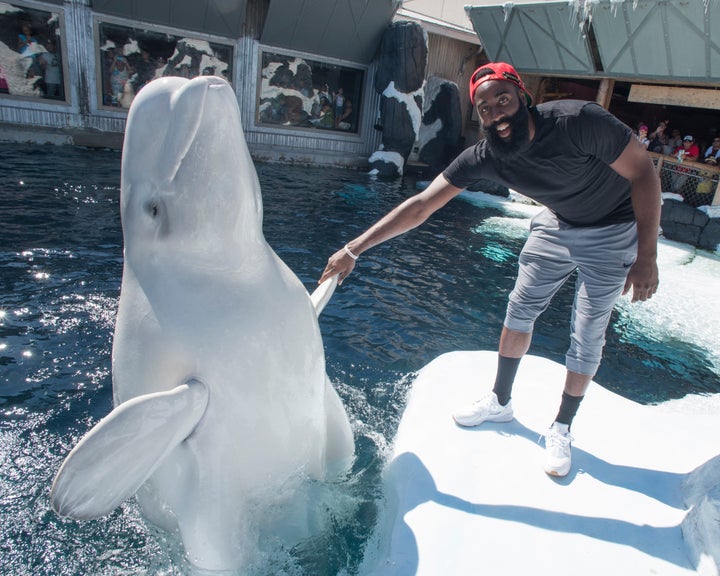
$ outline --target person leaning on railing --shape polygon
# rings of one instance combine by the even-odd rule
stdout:
[[[715,166],[720,162],[720,137],[715,137],[712,142],[711,146],[708,147],[704,154],[703,162]]]
[[[672,154],[676,157],[677,161],[681,163],[688,161],[692,162],[697,161],[700,153],[699,148],[694,142],[694,138],[690,135],[686,135],[683,139],[681,146],[675,147]],[[672,191],[685,197],[689,193],[688,184],[693,183],[688,178],[692,171],[689,167],[684,167],[679,165],[674,169],[674,174],[671,178]]]
[[[675,148],[672,155],[676,156],[680,161],[697,161],[700,153],[699,147],[695,144],[693,136],[687,134],[683,139],[682,145]]]

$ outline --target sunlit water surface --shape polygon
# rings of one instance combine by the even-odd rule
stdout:
[[[173,540],[146,527],[133,500],[100,520],[81,523],[59,519],[48,507],[51,480],[65,455],[92,425],[112,410],[110,352],[122,270],[122,237],[119,209],[120,153],[67,148],[0,145],[0,574],[38,575],[115,574],[182,574],[188,571]],[[338,488],[337,512],[328,502],[330,528],[292,549],[267,548],[252,571],[257,574],[351,575],[357,571],[381,503],[381,471],[401,415],[413,374],[436,356],[452,350],[494,349],[532,209],[499,206],[481,196],[470,195],[453,201],[420,228],[364,254],[351,278],[337,291],[321,317],[329,373],[347,407],[356,432],[357,460],[349,476]],[[595,380],[632,400],[649,404],[695,393],[720,393],[717,295],[714,290],[720,271],[717,256],[670,244],[661,253],[663,284],[653,303],[640,306],[621,300],[608,331],[605,359]],[[417,189],[412,178],[399,182],[375,181],[360,173],[341,170],[262,165],[258,169],[264,197],[264,230],[268,242],[311,290],[329,255]],[[572,285],[565,286],[537,325],[531,353],[562,362],[567,344]],[[493,374],[478,374],[478,383],[490,387]]]

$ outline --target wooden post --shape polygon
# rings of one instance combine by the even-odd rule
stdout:
[[[609,78],[605,78],[601,80],[596,99],[596,102],[600,105],[607,110],[610,104],[614,88],[615,80]]]
[[[656,171],[658,175],[659,176],[661,172],[663,163],[664,161],[663,156],[658,154],[657,156],[658,160],[656,167]]]

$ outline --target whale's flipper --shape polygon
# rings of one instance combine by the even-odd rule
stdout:
[[[338,283],[338,275],[334,275],[323,282],[310,296],[312,302],[316,312],[316,315],[319,317],[322,311],[331,298]]]
[[[172,390],[139,396],[121,404],[89,431],[66,458],[54,481],[50,497],[53,509],[60,515],[82,520],[96,518],[110,512],[135,493],[171,450],[189,436],[204,414],[208,399],[207,386],[196,380],[190,380]]]
[[[327,464],[326,473],[329,478],[346,472],[352,464],[354,456],[354,436],[343,403],[328,377],[326,375],[325,401],[327,436],[326,460]]]

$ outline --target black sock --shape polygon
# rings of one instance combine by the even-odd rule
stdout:
[[[512,388],[516,374],[521,358],[509,358],[498,355],[498,367],[493,391],[496,395],[500,405],[505,406],[510,400]]]
[[[561,404],[557,415],[555,421],[570,426],[578,410],[580,404],[584,397],[585,396],[572,396],[563,391]]]

